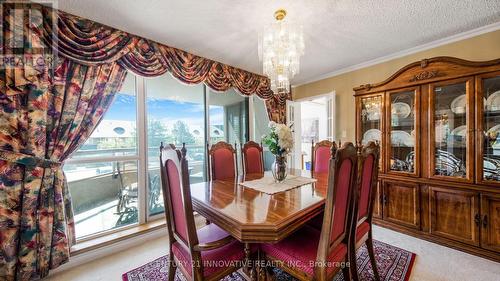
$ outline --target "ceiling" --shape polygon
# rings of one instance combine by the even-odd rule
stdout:
[[[56,7],[64,11],[97,21],[119,29],[237,67],[257,73],[262,73],[262,68],[257,51],[258,33],[265,24],[273,21],[273,14],[276,9],[283,7],[288,11],[287,20],[299,22],[303,25],[305,40],[305,54],[302,58],[300,73],[292,80],[292,84],[300,84],[331,72],[385,56],[500,21],[500,0],[357,0],[297,0],[279,1],[259,0],[247,1],[225,0],[184,0],[180,1],[150,0],[58,0]]]

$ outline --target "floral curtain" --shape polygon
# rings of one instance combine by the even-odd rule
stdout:
[[[274,122],[279,123],[285,124],[287,120],[286,119],[286,100],[291,100],[291,93],[290,93],[286,95],[274,96],[266,100],[265,101],[269,119]]]
[[[63,12],[57,11],[54,16],[57,20],[57,27],[48,22],[44,22],[44,41],[48,44],[55,41],[57,45],[57,49],[61,55],[84,64],[93,65],[112,62],[116,62],[128,70],[143,76],[158,76],[168,72],[183,83],[190,84],[204,83],[214,91],[223,92],[232,87],[236,89],[240,94],[248,96],[254,94],[266,100],[274,97],[273,93],[270,87],[270,82],[268,78],[205,58],[194,55],[184,51],[149,40],[88,20]],[[55,11],[48,8],[43,8],[46,20],[52,18],[47,15]],[[279,99],[279,104],[284,104],[286,99]],[[58,39],[53,41],[55,33]]]
[[[18,81],[20,72],[9,69],[0,74],[0,82],[1,86],[18,89],[18,93],[11,95],[0,92],[0,230],[0,280],[29,280],[46,276],[49,270],[67,261],[69,254],[69,248],[74,240],[72,208],[66,180],[60,164],[86,140],[101,119],[113,100],[114,94],[120,89],[127,71],[114,62],[97,66],[85,66],[67,59],[61,59],[54,63],[54,69],[48,69],[38,74],[33,82],[20,87],[7,82]]]

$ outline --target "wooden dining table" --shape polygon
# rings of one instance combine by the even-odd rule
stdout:
[[[245,253],[248,260],[250,255],[250,243],[277,243],[304,225],[311,219],[323,211],[327,189],[328,173],[315,173],[313,177],[318,181],[278,193],[268,194],[240,185],[241,182],[273,175],[264,174],[250,174],[231,180],[217,180],[193,184],[191,186],[191,192],[194,210],[211,222],[219,226],[236,239],[245,244]],[[311,177],[310,171],[290,170],[288,174],[306,177]],[[251,275],[254,275],[252,270]]]

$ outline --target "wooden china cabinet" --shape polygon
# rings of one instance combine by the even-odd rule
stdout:
[[[483,62],[474,62],[448,57],[436,57],[409,64],[384,81],[376,84],[366,84],[355,88],[356,112],[356,138],[363,143],[373,139],[381,143],[381,154],[379,180],[374,208],[375,223],[405,233],[494,260],[500,261],[500,59]]]

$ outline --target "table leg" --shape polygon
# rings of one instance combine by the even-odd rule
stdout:
[[[251,254],[250,245],[249,243],[245,243],[244,245],[244,249],[245,257],[247,264],[245,271],[246,271],[247,276],[249,276],[250,280],[255,281],[256,279],[255,268],[255,264],[251,259]]]
[[[258,263],[257,268],[258,280],[261,281],[266,281],[267,279],[267,269],[263,255],[261,251],[259,249],[258,254]]]

